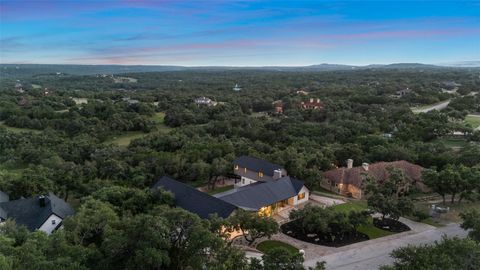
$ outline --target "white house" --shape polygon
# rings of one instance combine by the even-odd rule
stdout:
[[[62,226],[62,222],[66,217],[74,214],[73,208],[63,200],[51,193],[47,195],[41,195],[30,198],[10,201],[8,200],[0,201],[0,224],[4,222],[8,219],[12,219],[19,225],[23,225],[31,231],[40,230],[50,234]]]

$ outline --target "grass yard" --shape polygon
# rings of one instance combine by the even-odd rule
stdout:
[[[158,112],[154,114],[151,118],[151,119],[156,122],[154,123],[160,124],[164,124],[165,113],[163,112]]]
[[[464,122],[469,125],[474,129],[480,127],[480,115],[467,115],[465,118]]]
[[[129,145],[132,140],[146,136],[149,133],[145,133],[141,131],[128,131],[118,136],[116,136],[111,139],[106,141],[106,143],[111,143],[115,144],[119,146],[123,146],[125,147]]]
[[[256,249],[264,253],[275,248],[283,248],[287,250],[292,254],[298,253],[299,251],[300,250],[291,245],[284,242],[273,240],[267,240],[260,243],[256,246]]]
[[[447,147],[452,148],[462,148],[468,146],[468,142],[463,138],[439,138],[441,139],[437,139],[436,142],[441,143]]]
[[[1,126],[5,127],[8,131],[16,133],[29,132],[38,133],[43,132],[40,130],[26,128],[23,128],[11,127],[4,124],[4,121],[0,121],[0,126]]]
[[[391,232],[383,230],[374,226],[373,223],[373,218],[369,218],[368,224],[364,225],[358,227],[357,231],[365,234],[371,239],[373,239],[383,237],[394,234],[396,233],[392,232]]]
[[[153,115],[150,119],[154,121],[156,125],[155,130],[149,133],[145,133],[141,131],[129,131],[125,132],[106,141],[107,144],[111,143],[115,144],[119,146],[123,146],[125,147],[129,145],[132,140],[140,138],[157,132],[160,133],[166,133],[173,129],[169,127],[164,124],[165,112],[158,112]]]
[[[368,224],[360,226],[357,230],[359,232],[367,235],[371,239],[373,239],[395,234],[395,233],[383,230],[378,228],[373,225],[373,218],[370,217],[368,223]],[[350,202],[343,204],[332,206],[335,211],[347,213],[353,211],[362,211],[368,209],[366,201],[350,201]]]
[[[234,185],[228,185],[230,186],[225,186],[216,188],[207,192],[208,194],[212,195],[216,194],[230,190],[234,188]]]
[[[367,203],[364,201],[350,201],[350,202],[342,204],[332,206],[332,207],[335,211],[347,213],[353,211],[362,211],[367,209]]]

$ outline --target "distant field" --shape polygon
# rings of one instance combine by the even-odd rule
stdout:
[[[115,77],[113,78],[114,82],[115,83],[122,83],[126,82],[131,83],[135,83],[139,80],[138,79],[129,77]]]
[[[465,118],[464,122],[467,124],[468,124],[473,128],[479,128],[480,126],[480,115],[467,115]]]
[[[31,84],[32,88],[35,89],[40,89],[41,87],[41,85],[33,84]]]
[[[80,104],[84,104],[88,103],[88,99],[86,98],[72,98],[72,99],[75,103],[75,104],[79,105]]]
[[[468,146],[468,142],[463,138],[441,138],[434,141],[437,142],[444,144],[446,147],[453,148],[462,148]]]
[[[170,132],[171,128],[165,125],[164,122],[165,113],[163,112],[159,112],[154,114],[151,118],[156,124],[156,129],[153,131],[149,133],[145,133],[141,131],[131,131],[125,132],[106,141],[107,144],[112,143],[121,146],[128,146],[132,140],[140,138],[157,132],[160,133],[165,133]]]
[[[4,121],[0,121],[0,126],[2,126],[6,128],[8,130],[15,133],[30,132],[36,133],[40,133],[42,131],[40,130],[25,128],[23,128],[11,127],[4,124]]]
[[[111,143],[115,144],[119,146],[128,146],[132,140],[146,136],[146,135],[150,133],[146,133],[139,131],[129,131],[117,136],[113,137],[112,139],[107,141],[107,143]]]

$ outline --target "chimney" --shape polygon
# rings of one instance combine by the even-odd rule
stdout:
[[[367,163],[362,163],[362,166],[365,171],[368,171],[369,169],[369,164]]]
[[[274,180],[281,178],[282,176],[282,170],[280,169],[276,169],[275,171],[274,169],[273,178],[274,179],[276,179]]]
[[[46,199],[44,195],[40,195],[39,198],[39,203],[40,207],[45,207],[46,205]]]
[[[353,167],[353,159],[348,159],[347,162],[347,168],[350,169]]]

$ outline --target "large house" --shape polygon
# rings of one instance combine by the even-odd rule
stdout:
[[[74,214],[73,208],[63,200],[51,193],[47,195],[41,195],[30,198],[10,201],[6,193],[0,192],[0,224],[8,219],[12,219],[19,225],[23,225],[30,231],[40,230],[50,234],[62,226],[62,222],[65,218]]]
[[[235,187],[240,187],[258,182],[266,182],[273,181],[287,175],[286,170],[282,166],[275,164],[256,158],[248,156],[240,156],[234,160],[234,174],[240,178],[235,181]]]
[[[319,98],[311,98],[307,101],[303,101],[300,103],[300,107],[305,110],[316,110],[323,109],[324,107],[324,105]]]
[[[404,174],[411,182],[411,184],[415,185],[422,190],[426,190],[422,182],[422,172],[424,168],[418,165],[413,164],[404,160],[391,162],[380,162],[371,164],[363,163],[362,166],[353,167],[353,160],[351,159],[347,160],[347,165],[348,166],[327,171],[323,173],[323,179],[321,182],[321,186],[331,191],[347,196],[355,198],[361,198],[364,186],[363,182],[366,176],[372,177],[379,182],[385,181],[389,176],[389,168],[395,168],[401,170]]]
[[[258,182],[214,195],[214,196],[239,208],[249,211],[257,212],[260,216],[271,216],[289,206],[295,206],[308,201],[309,197],[309,191],[307,187],[305,187],[303,182],[287,175],[283,177],[272,181],[264,182]]]
[[[194,100],[195,104],[197,104],[197,106],[205,105],[206,106],[216,106],[217,104],[217,102],[210,99],[211,98],[203,97],[199,97]]]
[[[217,214],[219,217],[226,218],[232,214],[237,207],[229,203],[212,196],[206,193],[200,191],[188,185],[163,175],[153,186],[154,189],[162,188],[167,191],[170,191],[175,196],[174,205],[196,214],[202,218],[207,219],[210,215]]]
[[[163,176],[152,188],[162,188],[173,193],[175,197],[175,205],[198,215],[202,218],[208,218],[211,214],[216,214],[221,217],[225,218],[231,215],[237,209],[243,209],[247,211],[256,212],[260,215],[265,216],[270,216],[287,207],[292,207],[309,201],[309,191],[302,181],[286,175],[287,171],[280,166],[256,158],[243,156],[236,159],[234,162],[235,173],[241,177],[238,185],[235,184],[234,189],[212,196],[171,178]]]

